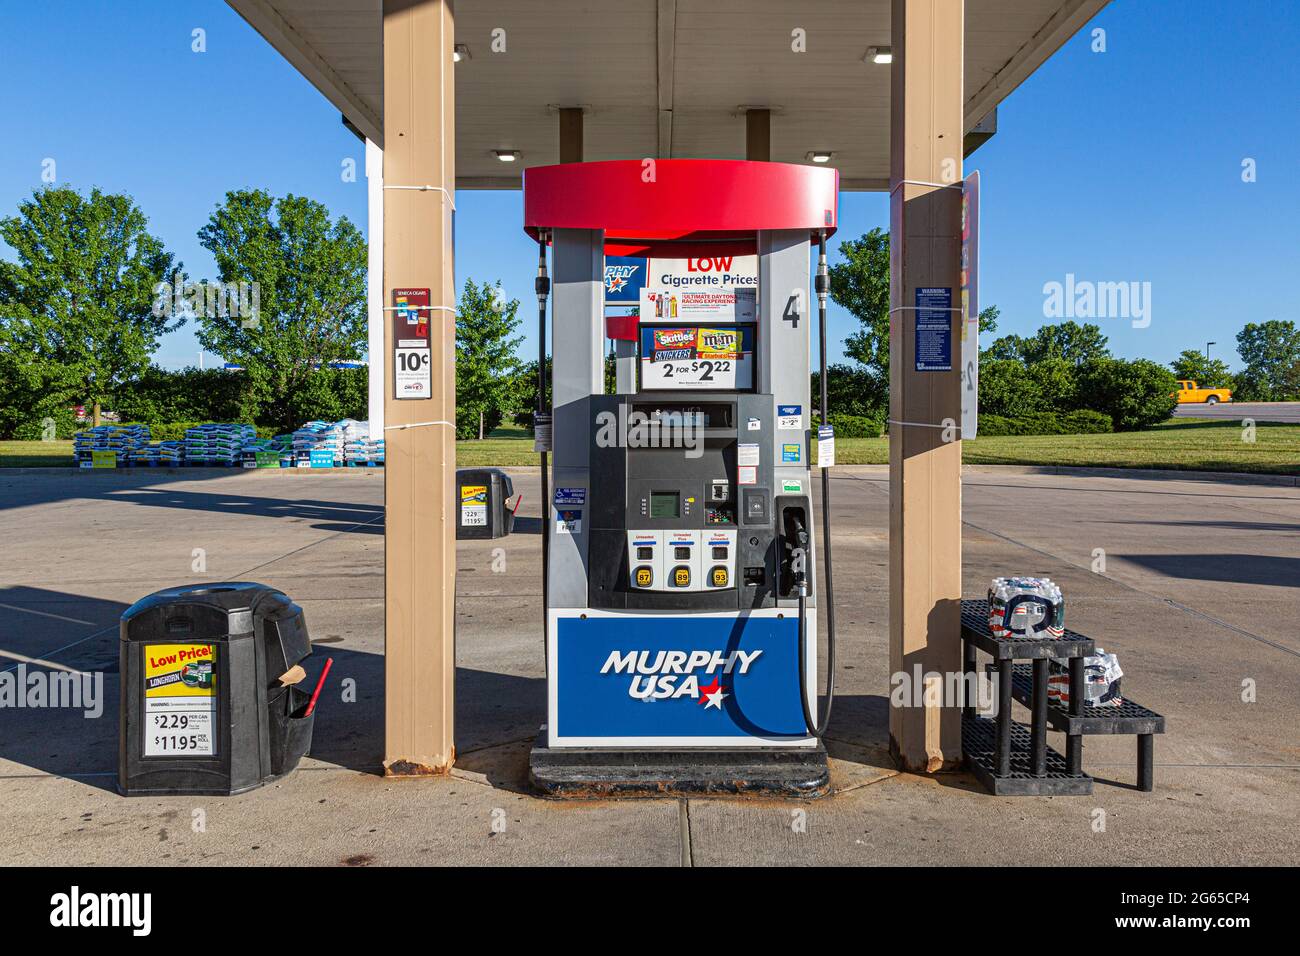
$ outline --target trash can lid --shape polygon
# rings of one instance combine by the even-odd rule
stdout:
[[[184,606],[200,606],[213,608],[227,614],[250,611],[259,598],[266,594],[283,594],[274,588],[254,582],[218,582],[214,583],[187,585],[157,591],[137,601],[122,614],[121,621],[123,625],[138,617],[167,607]]]

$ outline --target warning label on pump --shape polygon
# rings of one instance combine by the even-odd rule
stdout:
[[[144,647],[145,664],[144,671],[145,704],[144,711],[144,756],[215,755],[216,675],[216,647],[209,644],[149,644]]]
[[[485,527],[487,523],[487,487],[480,485],[464,485],[460,487],[461,503],[461,525],[467,527]]]

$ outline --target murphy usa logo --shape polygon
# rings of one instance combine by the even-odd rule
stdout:
[[[604,281],[607,294],[616,294],[626,286],[643,267],[635,264],[608,264],[605,266]]]
[[[722,710],[723,702],[730,696],[731,682],[723,683],[724,678],[745,675],[762,654],[761,650],[750,651],[736,650],[731,652],[695,650],[625,651],[613,650],[600,670],[601,674],[625,675],[629,677],[628,692],[630,697],[648,702],[666,699],[690,698],[703,707]],[[701,678],[710,679],[708,683],[701,683]]]

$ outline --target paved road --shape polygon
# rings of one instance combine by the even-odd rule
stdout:
[[[837,794],[805,806],[807,828],[794,828],[790,803],[662,799],[557,806],[527,793],[526,752],[544,716],[536,518],[505,542],[505,568],[493,560],[493,542],[462,542],[458,549],[457,768],[449,779],[392,782],[376,775],[382,739],[382,476],[255,473],[203,479],[147,473],[0,475],[0,512],[6,531],[0,566],[0,670],[30,660],[106,675],[103,717],[89,719],[72,710],[0,710],[0,860],[11,863],[523,863],[702,864],[806,863],[1117,864],[1293,863],[1300,858],[1300,745],[1295,734],[1300,687],[1300,489],[1190,481],[971,473],[965,483],[964,569],[968,597],[998,572],[1047,572],[1066,590],[1069,622],[1120,654],[1126,693],[1166,713],[1170,731],[1156,742],[1157,792],[1136,793],[1133,738],[1089,738],[1084,767],[1101,780],[1091,797],[1040,799],[987,797],[963,773],[927,778],[895,773],[886,753],[888,489],[882,469],[840,469],[833,487],[840,651],[839,693],[829,734]],[[117,618],[127,604],[155,589],[189,581],[242,578],[279,586],[304,605],[318,654],[335,657],[333,680],[355,680],[356,703],[323,697],[311,757],[284,782],[238,797],[126,800],[116,796]],[[517,478],[527,504],[538,500],[534,476]],[[190,826],[196,807],[206,811],[205,833]]]
[[[1214,405],[1200,404],[1180,404],[1175,408],[1174,417],[1194,417],[1239,420],[1247,417],[1257,421],[1268,421],[1292,423],[1300,423],[1300,402],[1257,403],[1229,402]]]

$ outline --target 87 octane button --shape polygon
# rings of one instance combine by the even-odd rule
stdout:
[[[395,350],[394,371],[394,399],[423,399],[431,397],[431,349],[424,347],[400,347]]]

